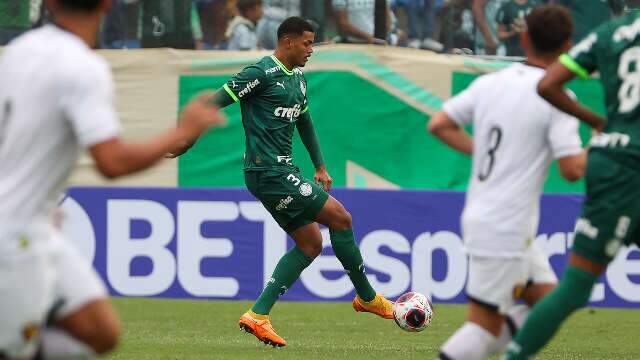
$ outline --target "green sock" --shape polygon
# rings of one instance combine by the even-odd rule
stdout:
[[[370,284],[365,274],[364,262],[359,249],[355,241],[352,229],[338,231],[330,231],[330,237],[333,249],[336,256],[342,264],[355,288],[358,295],[364,301],[368,302],[374,299],[377,294]]]
[[[549,342],[562,323],[566,319],[576,310],[586,305],[590,297],[592,289],[597,279],[595,275],[575,267],[569,266],[565,272],[564,276],[556,288],[532,308],[522,328],[518,331],[513,343],[509,345],[507,352],[504,359],[511,360],[530,358]]]
[[[307,256],[298,248],[294,247],[283,256],[279,261],[271,277],[261,294],[252,308],[252,311],[258,314],[267,315],[279,297],[285,293],[289,288],[299,277],[302,271],[311,264],[312,260]]]

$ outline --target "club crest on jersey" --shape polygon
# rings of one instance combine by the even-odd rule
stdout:
[[[303,95],[306,96],[306,86],[304,82],[302,81],[300,81],[300,88],[302,92]]]
[[[259,78],[255,80],[247,83],[246,87],[238,93],[238,97],[241,98],[251,92],[253,88],[260,84]]]
[[[299,190],[301,194],[302,195],[306,197],[312,194],[312,188],[310,184],[305,182],[300,186]]]

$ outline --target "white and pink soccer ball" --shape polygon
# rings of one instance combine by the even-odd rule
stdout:
[[[397,299],[394,305],[394,319],[397,325],[402,329],[409,332],[420,332],[427,328],[431,323],[433,316],[433,308],[432,304],[428,298],[422,294],[415,292],[408,292]]]

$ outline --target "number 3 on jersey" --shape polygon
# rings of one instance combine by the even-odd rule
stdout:
[[[490,175],[492,171],[495,164],[496,159],[495,155],[500,145],[502,137],[502,132],[501,128],[497,126],[493,126],[489,132],[489,149],[486,154],[484,158],[481,162],[480,170],[477,178],[481,181],[485,181]]]

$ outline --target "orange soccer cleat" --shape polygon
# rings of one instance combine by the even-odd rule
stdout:
[[[377,315],[383,318],[388,319],[394,319],[393,312],[394,303],[380,295],[381,294],[376,294],[376,297],[372,301],[368,302],[363,301],[357,294],[352,303],[354,310],[358,312],[369,312]]]
[[[286,346],[286,341],[276,333],[272,326],[268,316],[264,316],[264,319],[258,319],[255,317],[262,317],[262,316],[255,314],[251,311],[248,311],[242,315],[238,323],[241,330],[254,335],[257,339],[266,344],[275,347],[282,347]]]

